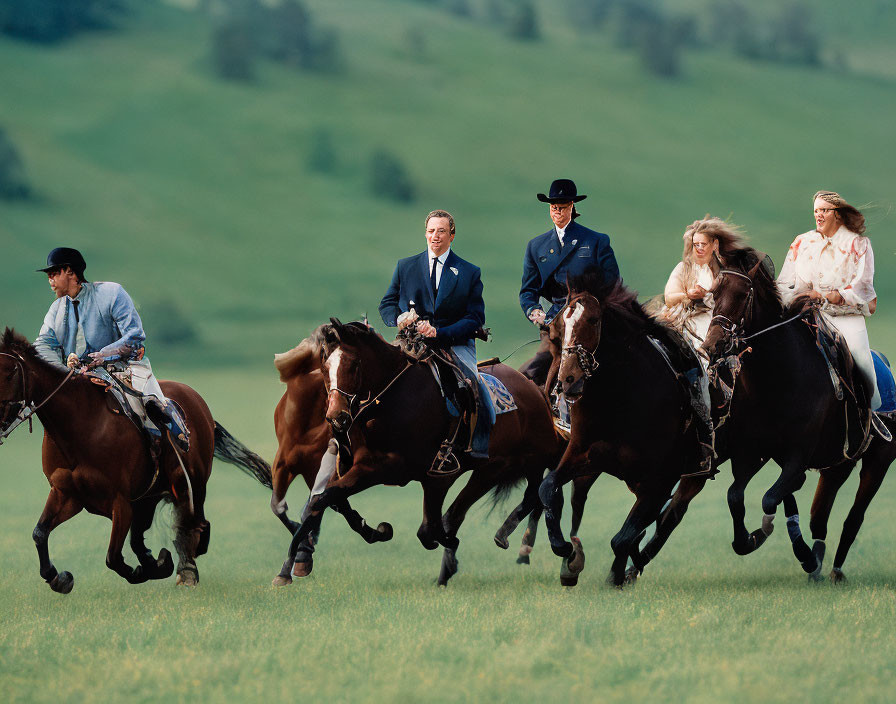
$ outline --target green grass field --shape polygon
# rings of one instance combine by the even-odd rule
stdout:
[[[576,589],[559,586],[559,566],[541,533],[529,567],[514,564],[519,530],[505,553],[491,539],[505,512],[474,508],[461,532],[460,572],[445,590],[434,586],[441,552],[426,552],[415,539],[423,496],[418,486],[375,489],[352,502],[369,521],[389,520],[396,527],[393,542],[368,547],[335,513],[326,517],[313,577],[284,588],[270,587],[288,544],[288,535],[268,510],[269,493],[228,465],[215,463],[206,510],[213,529],[209,554],[200,559],[201,585],[194,589],[175,588],[173,579],[132,587],[104,566],[110,522],[81,513],[51,534],[50,553],[57,566],[75,574],[75,591],[65,596],[53,593],[39,577],[31,533],[48,490],[39,468],[39,436],[20,429],[0,450],[0,548],[4,564],[0,579],[4,615],[0,638],[0,687],[7,702],[110,701],[243,701],[300,699],[318,701],[632,701],[678,702],[889,701],[894,681],[892,665],[896,604],[891,518],[896,510],[896,489],[889,478],[872,506],[846,566],[848,585],[809,585],[791,553],[783,523],[761,551],[742,559],[730,550],[730,526],[724,494],[730,475],[725,471],[696,499],[678,532],[636,586],[619,591],[603,584],[610,562],[609,541],[629,509],[632,497],[618,481],[603,476],[593,488],[581,533],[587,555],[586,569]],[[281,390],[274,376],[190,372],[180,375],[207,396],[216,418],[243,441],[270,459],[275,447],[270,415],[241,408],[238,399],[251,395],[271,410]],[[758,526],[761,494],[774,481],[774,469],[765,468],[748,492],[748,524]],[[857,483],[853,478],[844,488],[831,523],[828,564]],[[154,551],[169,543],[164,513],[148,541]],[[798,497],[807,518],[814,474]],[[291,494],[293,507],[305,499],[302,490]]]

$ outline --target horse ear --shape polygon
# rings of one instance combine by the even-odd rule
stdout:
[[[749,270],[748,275],[753,280],[763,265],[764,263],[764,259],[761,259]]]

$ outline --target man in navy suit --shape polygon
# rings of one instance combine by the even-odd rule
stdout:
[[[485,312],[479,268],[457,256],[450,248],[455,236],[454,218],[445,210],[435,210],[428,214],[425,221],[426,250],[420,254],[400,260],[397,265],[390,285],[379,306],[380,315],[387,326],[403,328],[412,325],[435,345],[450,349],[464,368],[468,377],[478,383],[481,406],[472,443],[472,457],[487,457],[489,433],[495,419],[495,412],[487,388],[479,376],[476,364],[475,332],[485,324]]]
[[[548,195],[537,193],[538,200],[549,204],[550,216],[554,226],[547,232],[532,239],[528,244],[524,258],[522,282],[519,297],[522,310],[530,321],[539,326],[547,325],[566,303],[567,293],[566,276],[582,274],[590,265],[602,270],[607,282],[619,279],[619,269],[607,235],[588,229],[574,221],[578,216],[574,204],[585,199],[586,195],[578,195],[574,181],[567,179],[559,179],[552,182]],[[519,370],[540,385],[544,383],[551,360],[547,335],[542,330],[542,343],[534,358]],[[541,298],[551,302],[547,312],[542,307]]]

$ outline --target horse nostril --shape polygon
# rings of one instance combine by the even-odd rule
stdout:
[[[570,375],[566,377],[565,382],[568,386],[574,383],[574,376]]]

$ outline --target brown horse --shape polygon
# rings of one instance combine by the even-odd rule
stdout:
[[[298,530],[300,524],[287,516],[288,507],[285,498],[288,489],[295,478],[301,476],[309,489],[311,489],[331,436],[325,417],[326,409],[326,390],[317,355],[317,347],[306,339],[293,349],[275,356],[275,365],[287,387],[274,412],[274,423],[278,446],[272,469],[272,489],[271,509],[292,535]],[[283,573],[274,582],[279,585],[291,582],[291,573],[304,576],[311,572],[312,559],[309,552],[302,551],[294,573],[292,563],[284,565]],[[310,541],[317,536],[309,536]]]
[[[156,559],[145,545],[144,534],[151,525],[157,505],[163,500],[174,503],[178,584],[198,584],[198,571],[194,559],[207,551],[211,529],[203,509],[213,456],[232,462],[270,488],[270,468],[216,423],[203,399],[187,385],[162,380],[163,392],[181,406],[191,435],[190,450],[179,459],[171,443],[164,443],[157,468],[151,459],[146,441],[131,420],[110,410],[108,393],[85,377],[62,371],[42,360],[25,338],[6,328],[0,343],[0,439],[24,419],[36,414],[44,428],[42,455],[43,470],[52,489],[33,533],[40,561],[40,574],[55,592],[70,593],[74,580],[70,572],[58,572],[49,558],[48,539],[51,530],[83,510],[112,519],[112,529],[106,560],[107,566],[132,584],[169,577],[174,569],[170,552],[163,547]],[[140,563],[135,569],[125,562],[121,549],[130,530],[130,545]]]
[[[488,492],[527,479],[529,483],[526,495],[530,509],[537,505],[537,489],[545,469],[557,463],[565,443],[554,430],[549,407],[541,390],[517,371],[500,364],[483,369],[501,380],[513,396],[518,410],[499,415],[491,434],[488,459],[462,458],[463,468],[474,472],[443,518],[442,514],[444,498],[456,476],[431,476],[428,472],[450,426],[450,417],[438,382],[427,364],[422,363],[360,323],[343,324],[336,321],[320,329],[321,367],[329,381],[327,417],[340,441],[351,446],[351,465],[312,502],[310,516],[295,534],[290,549],[290,557],[294,556],[300,542],[319,525],[324,511],[328,506],[343,514],[353,529],[371,543],[391,539],[392,529],[386,522],[373,529],[349,505],[348,498],[368,487],[383,484],[403,486],[418,480],[424,489],[424,517],[417,536],[426,549],[445,548],[438,584],[444,585],[457,570],[457,532],[469,507]],[[495,541],[506,548],[506,537],[500,531]],[[510,517],[509,523],[518,522],[524,513]],[[513,530],[506,521],[501,531]]]

